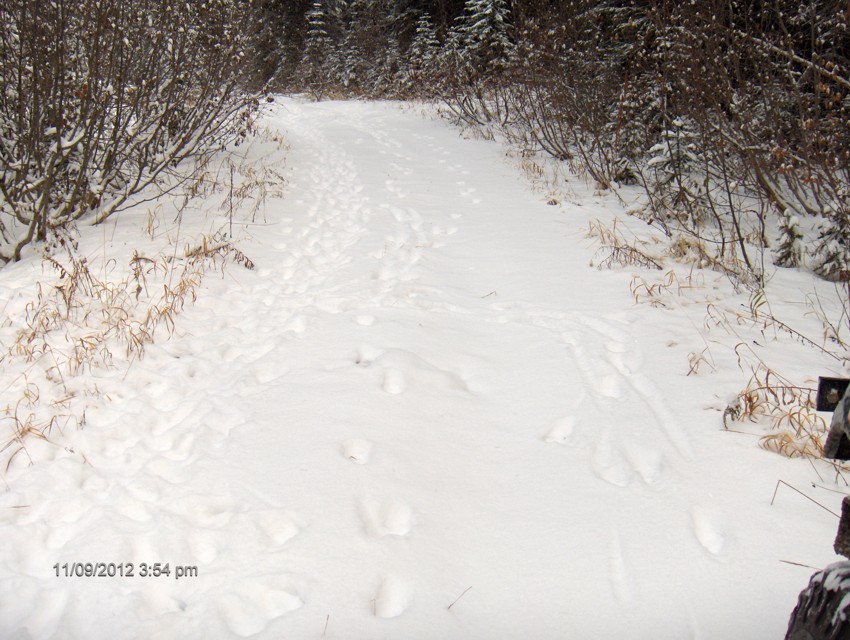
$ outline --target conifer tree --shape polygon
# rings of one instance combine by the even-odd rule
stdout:
[[[453,36],[453,45],[458,51],[461,67],[473,76],[482,76],[501,71],[514,53],[514,44],[509,36],[510,24],[510,11],[505,0],[466,0],[464,12],[458,19]]]
[[[426,12],[421,15],[417,21],[415,29],[414,37],[409,48],[407,57],[409,70],[414,74],[429,68],[438,52],[440,43],[436,35],[436,31],[430,15]]]
[[[307,29],[304,51],[301,64],[301,72],[304,84],[309,87],[318,100],[327,92],[329,71],[333,41],[331,37],[328,12],[325,0],[315,0],[306,15]]]
[[[437,67],[436,63],[440,52],[440,43],[437,37],[435,28],[430,16],[427,12],[420,15],[415,26],[414,35],[405,57],[405,66],[403,83],[405,89],[419,95],[427,95],[433,87]]]
[[[365,5],[364,0],[353,0],[352,2],[342,5],[340,13],[340,22],[342,33],[336,53],[337,67],[333,75],[344,88],[350,91],[356,90],[363,81],[366,64],[360,42],[363,35],[363,27],[365,16]]]

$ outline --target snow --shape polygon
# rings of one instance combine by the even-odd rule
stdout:
[[[587,267],[599,247],[586,237],[588,222],[626,216],[628,206],[574,178],[560,207],[529,188],[498,143],[463,139],[454,128],[411,107],[385,103],[283,101],[264,118],[269,130],[281,132],[285,146],[261,140],[234,151],[249,163],[281,172],[287,179],[284,198],[268,200],[260,217],[235,217],[234,243],[257,267],[251,271],[234,264],[208,274],[169,332],[160,330],[141,358],[112,349],[112,360],[64,381],[85,411],[84,425],[52,430],[49,443],[34,437],[6,470],[0,508],[0,636],[7,638],[517,638],[782,638],[797,597],[814,569],[831,563],[837,519],[792,491],[774,490],[781,479],[838,513],[844,485],[830,466],[764,451],[756,446],[767,425],[742,423],[735,432],[723,430],[722,412],[750,375],[737,367],[739,343],[797,383],[818,375],[848,375],[836,361],[780,330],[708,328],[705,311],[738,312],[748,301],[719,274],[680,267],[680,283],[692,278],[667,306],[637,303],[629,288],[633,276],[658,277],[656,272],[630,268],[602,271]],[[80,250],[94,271],[118,268],[135,250],[170,252],[228,224],[227,209],[211,195],[178,221],[167,203],[130,209],[102,226],[82,229]],[[811,337],[819,325],[804,303],[815,286],[827,311],[841,307],[833,290],[804,272],[778,271],[767,292],[772,312]],[[32,255],[0,271],[1,338],[9,346],[40,283],[55,277]],[[22,391],[21,372],[48,394],[45,357],[26,364],[9,355],[0,373],[5,405],[13,408]],[[65,563],[134,563],[134,576],[92,577],[66,575]],[[688,355],[710,347],[716,371],[689,372]],[[154,239],[140,233],[158,210]],[[151,575],[154,563],[169,564],[169,575]]]

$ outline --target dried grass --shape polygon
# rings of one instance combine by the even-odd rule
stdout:
[[[640,243],[636,238],[629,242],[619,228],[619,222],[616,218],[611,227],[607,226],[598,219],[589,223],[587,237],[597,239],[601,246],[591,260],[591,266],[610,269],[618,267],[637,267],[658,270],[662,270],[661,263],[641,248]]]
[[[47,255],[43,260],[46,278],[36,284],[33,300],[27,304],[12,344],[0,356],[5,365],[22,370],[3,390],[10,403],[0,410],[0,424],[5,430],[0,437],[0,460],[6,471],[20,459],[33,463],[26,445],[34,438],[47,441],[53,432],[71,425],[84,426],[87,398],[104,397],[95,385],[80,376],[114,367],[118,360],[130,367],[135,359],[143,359],[146,347],[162,336],[171,337],[177,330],[177,317],[187,305],[195,302],[205,275],[212,269],[223,270],[227,264],[237,264],[251,270],[256,265],[233,243],[234,212],[255,218],[267,197],[281,197],[284,180],[277,171],[229,163],[230,181],[225,183],[205,166],[184,189],[176,227],[162,222],[163,200],[148,210],[144,232],[152,238],[163,232],[168,243],[160,254],[149,256],[134,250],[125,270],[112,261],[105,263],[99,276],[71,243],[63,246],[66,256]],[[178,255],[182,215],[190,200],[215,194],[227,194],[220,205],[229,212],[229,235],[223,230],[201,238]],[[116,271],[127,275],[110,277]]]
[[[769,421],[771,432],[761,437],[759,445],[763,448],[792,458],[799,457],[821,458],[823,451],[823,445],[828,428],[826,421],[815,410],[815,388],[796,385],[760,363],[753,370],[746,388],[737,395],[737,407],[724,413],[724,423],[729,418],[754,422]]]

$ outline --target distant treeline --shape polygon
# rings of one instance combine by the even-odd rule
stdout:
[[[808,265],[824,277],[847,282],[850,274],[850,5],[837,0],[624,0],[620,1],[396,0],[264,0],[256,41],[257,80],[284,89],[310,92],[315,96],[411,97],[441,100],[465,121],[500,131],[532,151],[543,151],[568,161],[605,187],[636,182],[645,188],[650,202],[643,214],[699,259],[740,275],[740,282],[759,288],[765,273],[765,255],[783,266]]]
[[[77,219],[114,216],[140,190],[184,174],[173,170],[247,133],[261,93],[274,90],[306,92],[315,97],[416,98],[441,102],[461,121],[505,136],[529,153],[545,153],[567,162],[605,188],[634,183],[645,189],[647,205],[637,213],[664,230],[680,255],[725,271],[739,284],[758,289],[771,263],[809,267],[826,278],[850,284],[850,5],[839,0],[434,0],[208,0],[181,3],[170,0],[6,0],[0,10],[0,262],[15,261],[32,241],[59,241]]]

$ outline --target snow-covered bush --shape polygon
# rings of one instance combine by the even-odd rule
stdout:
[[[823,277],[830,280],[845,282],[850,282],[850,215],[846,210],[841,213],[836,213],[826,219],[822,226],[814,252],[816,271]]]
[[[803,254],[803,248],[802,244],[804,237],[799,225],[799,217],[782,213],[779,225],[779,243],[776,249],[774,261],[778,266],[789,267],[797,267],[801,265]]]
[[[120,0],[10,0],[0,5],[0,74],[5,81],[0,101],[0,262],[16,261],[29,243],[63,235],[74,222],[86,216],[100,222],[116,212],[133,195],[173,170],[184,160],[217,147],[244,133],[253,99],[240,90],[245,28],[250,24],[244,3],[233,0],[207,0],[203,3],[174,3],[163,0],[141,0],[130,5]]]
[[[303,72],[301,88],[324,82],[336,92],[373,97],[422,97],[442,101],[458,120],[492,137],[497,131],[530,153],[542,151],[564,161],[605,188],[640,182],[645,187],[652,221],[662,223],[670,236],[688,235],[687,247],[702,243],[702,258],[757,286],[764,276],[765,249],[771,249],[776,265],[802,265],[832,279],[847,279],[850,194],[850,15],[839,0],[818,0],[801,4],[783,0],[770,5],[722,0],[670,2],[635,0],[566,0],[556,3],[523,3],[500,0],[457,0],[435,4],[420,0],[316,0],[302,5],[304,59],[322,60],[317,77]],[[320,29],[315,20],[320,7],[328,23]],[[769,245],[778,230],[779,243]]]

